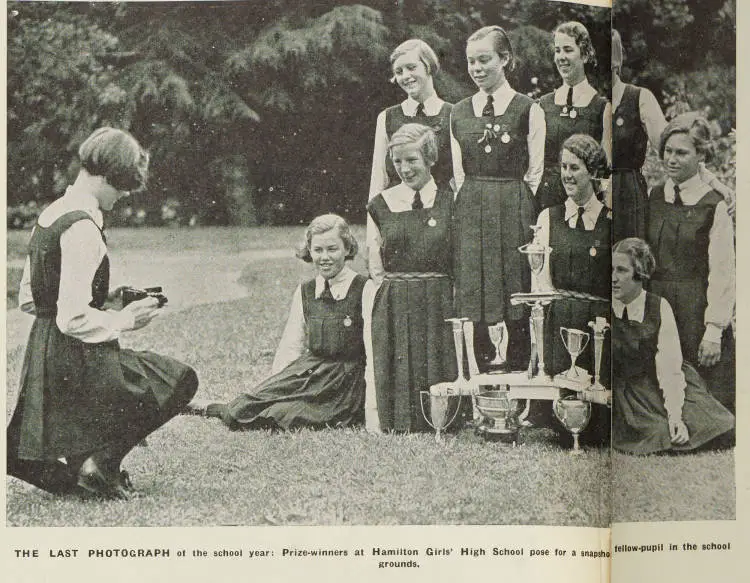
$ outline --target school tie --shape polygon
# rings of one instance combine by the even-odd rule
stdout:
[[[567,94],[566,104],[568,112],[573,108],[573,87],[570,87]]]
[[[622,317],[622,321],[627,322],[629,321],[627,306],[624,306],[623,308]]]
[[[424,105],[423,103],[419,103],[416,109],[415,116],[416,117],[426,117]]]
[[[494,97],[488,94],[486,103],[482,111],[482,116],[494,117],[494,105],[493,107]]]
[[[583,219],[583,216],[585,212],[585,208],[583,207],[578,207],[578,215],[575,227],[577,231],[586,231]]]
[[[320,299],[330,300],[334,299],[331,292],[329,280],[325,278],[324,283],[324,288],[320,296]]]
[[[674,187],[674,203],[672,203],[676,206],[683,206],[683,201],[680,195],[680,188],[679,186],[675,184]]]
[[[419,191],[415,191],[414,197],[412,203],[412,209],[422,209],[424,205],[421,199]]]

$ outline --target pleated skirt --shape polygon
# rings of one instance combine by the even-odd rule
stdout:
[[[117,341],[102,343],[86,343],[61,333],[52,318],[37,318],[32,326],[23,365],[18,402],[8,429],[9,456],[30,460],[54,460],[62,457],[77,456],[108,448],[133,445],[174,416],[191,400],[198,387],[197,375],[192,368],[172,358],[151,352],[121,349]]]
[[[612,446],[619,451],[634,454],[648,454],[669,450],[682,451],[695,449],[734,428],[734,416],[714,398],[710,395],[703,380],[691,365],[683,363],[683,372],[687,383],[682,418],[689,432],[689,441],[682,445],[672,445],[670,438],[667,415],[662,394],[655,379],[644,377],[637,379],[613,379],[613,427]]]
[[[263,428],[287,430],[301,427],[322,428],[329,426],[338,427],[360,424],[364,421],[364,404],[365,396],[364,361],[339,361],[323,358],[309,353],[303,355],[278,373],[264,381],[249,393],[241,394],[228,404],[222,415],[222,420],[231,429],[258,429]]]
[[[456,355],[450,323],[445,320],[453,316],[452,301],[452,283],[447,275],[435,273],[387,274],[376,295],[372,318],[373,364],[378,412],[382,431],[422,431],[430,429],[422,413],[420,392],[429,390],[430,386],[439,382],[455,380],[457,375]],[[429,411],[429,399],[424,399],[425,411]]]
[[[613,240],[615,242],[630,237],[646,238],[646,223],[648,211],[648,194],[646,181],[640,170],[630,169],[614,169],[612,176],[612,212],[613,220],[612,224]]]

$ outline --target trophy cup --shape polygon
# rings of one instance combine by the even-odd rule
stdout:
[[[436,431],[435,441],[440,443],[442,433],[456,418],[460,410],[460,396],[471,394],[471,388],[464,375],[464,357],[463,324],[468,318],[450,318],[445,321],[451,323],[457,363],[458,376],[455,381],[442,382],[431,386],[429,391],[420,391],[420,406],[422,410],[422,414],[429,426]],[[424,409],[424,398],[426,394],[430,397],[430,411],[429,418]],[[452,416],[447,415],[451,398],[457,400],[455,410]]]
[[[578,357],[583,351],[587,345],[590,335],[586,332],[577,329],[561,327],[560,333],[563,343],[571,358],[571,367],[565,375],[571,380],[578,380],[587,373],[579,373],[579,369],[575,366]]]
[[[507,329],[504,322],[499,322],[491,326],[488,326],[489,336],[495,348],[496,354],[493,360],[488,364],[498,366],[504,365],[506,361],[503,346],[503,342],[507,337]]]
[[[518,414],[515,401],[508,398],[509,388],[506,384],[504,389],[489,390],[477,394],[474,398],[477,407],[484,419],[478,430],[487,438],[494,438],[509,443],[517,443],[519,429]]]
[[[594,377],[594,381],[591,390],[605,390],[605,388],[600,381],[600,374],[602,354],[605,331],[610,327],[605,318],[603,317],[596,317],[594,321],[589,322],[588,326],[592,328],[594,332],[594,356],[595,360]]]
[[[528,376],[545,382],[552,382],[545,370],[544,355],[544,302],[538,299],[531,303],[531,315],[530,319],[532,338],[532,355],[529,365]],[[533,224],[531,228],[534,232],[533,242],[522,245],[518,250],[526,255],[532,272],[539,278],[553,248],[542,245],[538,239],[538,232],[541,227]],[[538,369],[535,377],[533,372],[535,361]]]
[[[592,407],[591,403],[577,399],[573,394],[572,396],[556,399],[553,404],[553,410],[556,417],[573,436],[574,444],[571,453],[576,454],[582,453],[579,443],[579,435],[586,427],[590,419]]]

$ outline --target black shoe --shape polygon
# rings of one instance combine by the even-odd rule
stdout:
[[[129,496],[125,488],[121,482],[121,474],[115,478],[107,476],[99,467],[93,457],[89,457],[83,464],[79,471],[77,485],[88,494],[98,498],[109,500],[127,500]]]

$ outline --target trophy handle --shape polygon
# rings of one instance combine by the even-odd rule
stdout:
[[[456,419],[461,408],[461,403],[460,394],[456,395],[434,396],[437,398],[445,398],[447,401],[452,396],[457,397],[458,401],[453,415],[449,421],[442,427],[436,427],[431,421],[431,415],[428,417],[424,409],[424,395],[426,394],[432,398],[433,396],[429,390],[420,391],[420,406],[423,417],[429,426],[437,432],[435,437],[437,442],[441,441],[441,432],[451,425]],[[447,411],[448,404],[446,404],[446,409]]]

